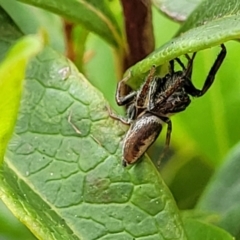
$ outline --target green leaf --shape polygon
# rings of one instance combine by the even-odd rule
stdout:
[[[119,27],[113,15],[110,10],[106,1],[90,0],[78,0],[80,1],[72,0],[67,1],[63,0],[20,0],[19,1],[26,3],[48,10],[52,12],[60,15],[69,19],[70,20],[81,24],[89,30],[94,32],[99,35],[103,38],[109,43],[115,47],[123,47],[123,42]]]
[[[190,219],[186,219],[184,222],[184,224],[188,237],[188,239],[193,240],[215,240],[213,239],[220,240],[233,240],[233,238],[230,234],[219,228],[214,226],[203,223],[202,222]]]
[[[164,180],[168,186],[174,197],[180,209],[186,209],[193,208],[201,195],[203,191],[209,180],[209,179],[213,172],[213,169],[209,167],[209,165],[199,157],[194,157],[187,161],[182,157],[177,157],[174,159],[172,159],[165,164],[163,169],[161,167],[161,174]],[[175,120],[174,125],[175,127]]]
[[[231,0],[227,1],[223,0],[214,2],[209,0],[203,2],[186,22],[182,29],[180,31],[181,35],[171,40],[156,50],[146,58],[139,62],[129,69],[126,75],[130,72],[131,76],[129,83],[133,88],[137,88],[143,80],[143,76],[148,72],[152,65],[160,66],[169,61],[186,53],[195,52],[214,46],[218,45],[229,40],[238,39],[240,35],[240,3],[236,0]],[[198,27],[190,28],[194,26]]]
[[[49,41],[49,45],[56,50],[61,52],[65,52],[65,42],[63,30],[63,23],[62,19],[58,16],[47,11],[28,5],[19,2],[15,0],[0,0],[0,4],[4,9],[10,16],[21,30],[25,34],[33,34],[37,32],[39,28],[44,28],[48,35]]]
[[[164,13],[169,17],[177,21],[185,21],[187,18],[193,11],[198,5],[202,0],[196,0],[192,1],[184,0],[153,0],[153,2],[158,9]]]
[[[240,192],[239,179],[240,181],[239,172],[240,164],[239,160],[240,156],[240,143],[238,143],[232,150],[229,154],[224,163],[219,170],[214,176],[205,193],[202,197],[198,205],[198,209],[211,212],[216,212],[221,216],[221,220],[219,225],[224,228],[230,232],[235,236],[239,235],[240,229],[239,223],[240,221],[240,215],[239,198]]]
[[[218,31],[218,29],[222,27],[224,28],[232,25],[231,24],[231,23],[235,25],[235,21],[236,23],[238,21],[238,17],[240,13],[240,2],[237,0],[232,0],[228,1],[222,0],[217,1],[205,0],[200,4],[194,12],[190,15],[188,19],[181,28],[179,32],[180,33],[184,32],[192,28],[200,26],[207,25],[211,22],[212,22],[216,23],[213,26],[217,27],[217,29],[212,29],[213,33],[217,35]],[[238,30],[238,24],[232,28],[227,29],[227,31],[219,32],[219,34],[221,33],[224,35],[232,34],[230,32],[235,29],[236,26]],[[224,22],[224,18],[226,18],[226,22]],[[218,22],[221,25],[217,26]]]
[[[106,103],[101,93],[94,89],[69,61],[51,49],[47,47],[42,54],[38,55],[28,68],[22,100],[14,135],[9,144],[3,167],[1,168],[0,191],[1,198],[13,213],[40,239],[127,239],[149,239],[153,240],[170,239],[186,239],[181,219],[174,201],[170,193],[150,160],[145,157],[137,164],[128,168],[123,168],[121,164],[121,151],[122,139],[126,129],[122,124],[110,118],[106,108]]]
[[[19,239],[36,240],[36,239],[33,234],[29,231],[27,227],[25,226],[17,219],[15,217],[3,203],[4,202],[0,201],[0,238],[6,240],[16,240],[16,235],[18,238]]]
[[[30,58],[32,57],[42,50],[43,46],[43,36],[39,34],[39,35],[28,36],[18,41],[18,43],[10,50],[5,59],[0,65],[0,107],[1,111],[0,120],[0,160],[4,159],[3,158],[4,152],[13,130],[17,116],[18,109],[20,101],[22,89],[26,66]]]
[[[154,239],[165,239],[170,238],[185,239],[177,209],[171,196],[151,162],[145,157],[142,162],[127,169],[123,168],[121,164],[121,147],[119,143],[125,131],[122,125],[109,118],[102,95],[92,88],[70,63],[52,51],[48,50],[35,61],[31,65],[27,81],[15,134],[9,146],[3,171],[3,181],[1,185],[4,203],[41,239],[114,239],[130,239],[148,236]]]
[[[2,31],[0,33],[0,60],[2,61],[4,57],[9,49],[9,47],[11,47],[18,38],[22,37],[22,33],[18,27],[13,23],[13,21],[3,9],[0,5],[0,19]]]
[[[177,217],[167,215],[175,208],[170,197],[150,162],[146,160],[130,169],[123,169],[120,163],[119,137],[115,139],[115,134],[122,135],[124,131],[119,128],[119,124],[115,123],[107,117],[107,112],[104,108],[105,104],[100,94],[94,91],[69,63],[50,52],[46,51],[31,68],[42,69],[50,74],[44,77],[41,72],[28,80],[23,100],[24,104],[21,109],[16,135],[12,140],[6,161],[4,177],[6,181],[4,186],[7,196],[10,186],[14,192],[14,196],[19,195],[19,200],[30,213],[36,209],[45,209],[44,213],[40,212],[33,213],[43,219],[41,228],[46,228],[53,217],[57,218],[57,222],[61,222],[62,217],[65,221],[64,232],[59,232],[57,225],[52,231],[56,232],[55,237],[59,239],[60,235],[70,240],[68,231],[72,231],[78,237],[82,236],[89,240],[109,235],[116,239],[122,235],[128,240],[128,236],[157,235],[161,237],[157,225],[162,228],[165,224],[165,234],[180,237],[180,232],[166,232],[168,224],[176,225]],[[71,120],[82,133],[77,134],[68,121],[71,113]],[[29,227],[36,233],[32,221],[26,221]],[[46,234],[42,239],[51,239]],[[122,232],[122,234],[111,234],[111,232]],[[36,63],[44,62],[43,66]],[[25,214],[20,217],[25,220]],[[27,199],[28,205],[23,204]],[[124,234],[124,228],[128,233]],[[60,61],[56,63],[57,57]],[[52,78],[54,71],[56,75]]]

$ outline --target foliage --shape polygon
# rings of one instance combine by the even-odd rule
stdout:
[[[132,18],[127,13],[126,1],[113,1],[19,0],[0,0],[0,8],[1,31],[0,35],[0,57],[2,61],[0,68],[0,103],[1,107],[0,122],[0,146],[2,163],[0,175],[0,195],[3,202],[20,221],[30,229],[34,236],[15,220],[11,220],[10,228],[7,223],[12,217],[9,212],[1,216],[0,236],[6,239],[16,239],[16,236],[26,239],[118,239],[158,240],[163,239],[225,239],[240,238],[240,209],[237,201],[240,190],[237,171],[239,164],[239,143],[240,130],[238,126],[239,94],[240,84],[238,78],[238,60],[239,42],[226,42],[240,37],[240,3],[236,0],[204,1],[186,9],[183,16],[189,16],[181,26],[163,17],[154,7],[153,16],[154,33],[150,22],[145,23],[148,35],[144,35],[145,29],[138,26],[139,33],[145,40],[137,38],[134,31],[129,36],[128,25],[123,26],[123,22]],[[198,52],[193,74],[194,83],[201,87],[220,48],[207,49],[221,44],[225,42],[228,52],[227,57],[218,74],[215,82],[207,94],[193,102],[189,109],[173,118],[173,130],[170,150],[161,165],[161,170],[157,169],[154,164],[158,160],[164,141],[164,135],[149,151],[150,158],[144,156],[140,162],[124,169],[121,164],[121,147],[126,127],[110,118],[106,106],[110,104],[115,108],[114,95],[117,79],[121,77],[128,66],[132,66],[124,74],[131,74],[129,85],[136,89],[141,83],[153,63],[163,72],[169,60],[179,57],[187,53]],[[167,1],[153,1],[168,7],[168,16],[176,16],[175,12],[181,14],[186,1],[179,1],[174,7]],[[132,42],[137,46],[146,43],[143,60],[131,58],[133,53]],[[45,29],[49,37],[49,45],[42,50],[45,37],[43,33],[28,35],[37,32],[40,27]],[[153,35],[158,47],[149,56],[145,56],[153,46]],[[26,64],[35,54],[39,54],[28,65],[26,71]],[[193,209],[188,214],[180,209]],[[139,7],[134,14],[142,14]],[[151,5],[147,11],[151,16]],[[23,84],[22,98],[20,89]]]

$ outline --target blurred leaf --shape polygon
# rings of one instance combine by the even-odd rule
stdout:
[[[204,10],[201,4],[199,7],[201,11],[201,25],[200,23],[200,19],[190,18],[186,21],[185,26],[189,25],[194,26],[196,20],[198,24],[197,27],[191,29],[184,27],[179,32],[184,32],[180,36],[170,41],[155,51],[146,58],[136,64],[127,71],[131,72],[131,78],[128,83],[134,88],[136,88],[140,85],[144,78],[143,78],[150,69],[152,65],[160,66],[169,61],[186,53],[195,52],[214,46],[218,45],[226,41],[233,39],[238,39],[240,35],[240,3],[235,0],[224,1],[226,0],[217,1],[217,8],[213,9],[213,2],[209,0],[204,3]],[[198,9],[193,13],[198,13]],[[202,14],[203,12],[208,14]],[[186,29],[190,29],[187,32]]]
[[[115,99],[115,91],[117,79],[116,78],[116,74],[114,66],[114,58],[112,54],[112,50],[110,46],[105,43],[102,39],[95,35],[91,34],[88,38],[86,45],[86,52],[91,56],[85,64],[85,72],[87,77],[91,84],[100,90],[104,95],[104,96],[108,101],[113,108],[123,110],[122,108],[117,107]]]
[[[103,38],[109,43],[115,47],[119,48],[123,46],[123,42],[119,27],[113,15],[109,9],[108,5],[106,0],[102,1],[96,0],[82,0],[78,1],[74,0],[67,0],[69,1],[61,0],[19,0],[19,1],[33,5],[50,11],[58,14],[70,20],[83,25],[90,31],[92,31],[99,35]]]
[[[77,53],[74,57],[74,63],[79,70],[81,72],[85,74],[84,64],[90,60],[94,55],[93,51],[90,50],[89,53],[87,49],[86,50],[86,45],[89,39],[89,34],[90,32],[80,25],[76,25],[78,26],[74,26],[72,32],[72,41],[74,52]]]
[[[42,10],[42,9],[27,5],[19,2],[15,0],[0,0],[0,4],[4,9],[10,16],[21,30],[25,34],[32,34],[37,33],[38,29],[43,28],[47,31],[49,39],[49,44],[56,50],[63,53],[65,50],[65,43],[63,29],[63,23],[62,19],[58,16],[47,11]]]
[[[236,240],[239,240],[240,238],[240,226],[239,222],[240,216],[240,206],[235,204],[229,211],[222,215],[222,218],[220,222],[218,222],[218,225],[222,228],[229,232],[234,236]]]
[[[21,221],[40,239],[130,239],[147,237],[152,240],[169,239],[186,239],[177,207],[171,195],[150,160],[144,157],[140,163],[128,168],[123,168],[121,164],[121,140],[126,129],[122,124],[111,119],[105,107],[107,104],[100,93],[94,89],[69,61],[49,48],[46,48],[44,52],[35,59],[28,68],[25,87],[14,135],[9,145],[1,173],[0,186],[2,200]]]
[[[0,5],[0,17],[1,27],[2,29],[0,33],[0,60],[2,61],[10,47],[11,47],[18,38],[22,37],[22,33],[18,27],[13,23],[13,21],[3,9]]]
[[[169,187],[180,209],[192,209],[195,205],[202,193],[204,189],[208,182],[213,170],[205,161],[199,157],[194,157],[184,163],[181,161],[177,161],[181,158],[174,157],[176,158],[170,160],[167,164],[172,166],[165,166],[161,172],[164,179],[166,183]],[[172,176],[172,180],[168,178]],[[172,170],[171,174],[168,172]]]
[[[191,240],[215,240],[213,239],[220,240],[233,240],[233,238],[230,234],[219,228],[214,226],[203,223],[202,222],[190,219],[188,219],[184,221],[184,226],[186,230],[188,237]]]
[[[199,4],[202,0],[194,0],[190,1],[186,0],[152,0],[155,5],[158,9],[164,13],[169,17],[177,21],[185,21],[192,12]]]
[[[155,42],[156,49],[157,48],[169,41],[169,39],[173,38],[174,37],[176,32],[179,28],[179,23],[173,21],[165,17],[164,15],[160,14],[156,8],[152,8],[152,13],[153,27],[156,44]],[[161,31],[159,29],[160,27]]]
[[[205,193],[202,197],[198,205],[198,209],[211,212],[215,212],[219,214],[222,218],[219,224],[221,226],[230,232],[235,236],[240,237],[240,209],[239,205],[240,191],[240,179],[239,175],[240,163],[240,142],[232,150],[229,154],[224,163],[219,170],[214,176]]]
[[[20,222],[14,216],[7,208],[3,203],[4,202],[0,201],[0,239],[9,240],[16,240],[16,235],[18,239],[31,240],[36,240],[36,239],[26,227]]]
[[[17,116],[18,109],[20,101],[23,81],[25,73],[25,69],[29,59],[35,55],[42,50],[43,46],[43,36],[39,34],[39,35],[28,36],[18,41],[18,43],[10,50],[5,59],[0,65],[0,107],[1,111],[0,120],[0,160],[4,159],[3,158],[4,152],[13,130]]]

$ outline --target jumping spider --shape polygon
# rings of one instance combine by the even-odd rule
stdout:
[[[123,164],[124,166],[135,163],[146,151],[154,142],[159,135],[162,129],[162,124],[167,123],[167,130],[165,148],[169,147],[172,128],[172,124],[169,117],[175,113],[185,110],[191,101],[189,95],[196,97],[200,97],[206,93],[213,83],[215,76],[223,61],[226,55],[226,48],[222,43],[220,52],[212,66],[201,90],[197,89],[193,84],[191,79],[193,63],[196,53],[193,53],[191,58],[186,54],[188,62],[186,68],[179,58],[170,61],[170,72],[162,78],[155,76],[155,66],[152,67],[144,83],[138,91],[134,91],[125,96],[121,96],[121,90],[124,83],[130,78],[127,77],[120,81],[117,87],[116,96],[116,101],[119,106],[128,105],[127,112],[127,119],[117,116],[110,112],[110,116],[115,119],[119,120],[125,124],[130,125],[130,127],[125,137],[123,145]],[[174,71],[174,65],[176,61],[182,69],[182,71]]]

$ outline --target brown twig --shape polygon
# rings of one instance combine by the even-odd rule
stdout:
[[[124,14],[126,35],[128,46],[128,53],[124,61],[124,68],[125,70],[137,62],[144,58],[150,53],[154,50],[154,40],[152,20],[151,1],[149,0],[121,0],[122,5]]]
[[[73,27],[74,29],[74,24],[70,22],[69,22],[66,20],[64,20],[65,35],[66,39],[66,55],[70,60],[74,61],[75,59],[75,54],[73,41],[72,37]]]

